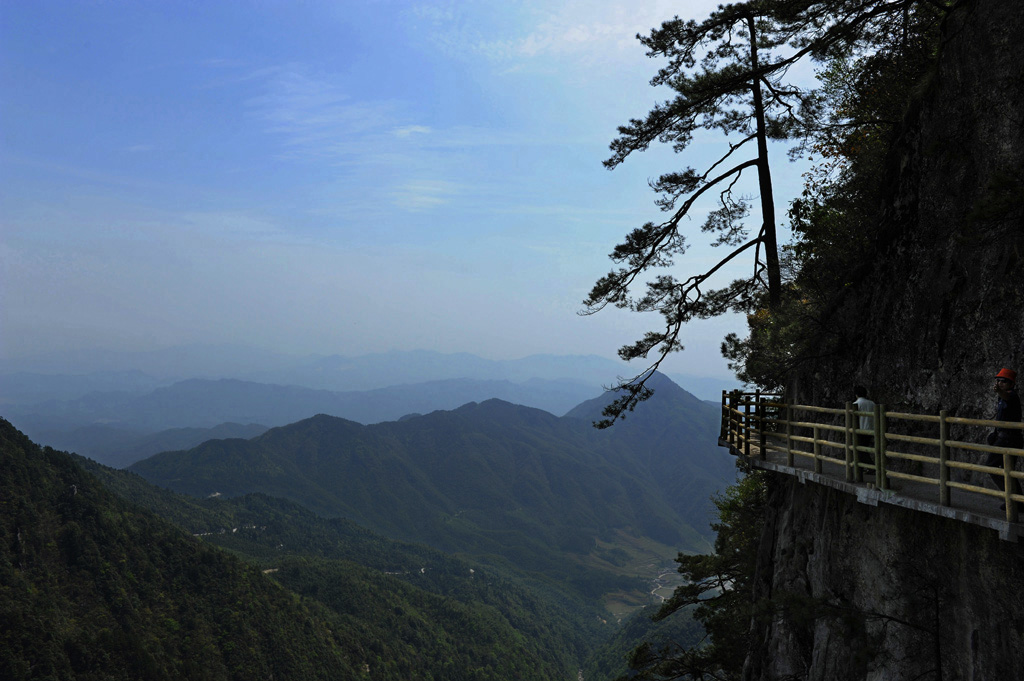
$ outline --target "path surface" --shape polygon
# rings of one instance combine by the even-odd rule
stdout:
[[[1024,524],[1007,522],[1005,512],[1000,507],[1001,501],[997,498],[951,488],[951,506],[942,506],[939,502],[939,489],[937,485],[894,478],[889,478],[891,490],[877,490],[873,473],[865,474],[863,483],[846,482],[845,465],[823,459],[821,473],[814,473],[814,461],[811,457],[795,456],[792,468],[788,465],[786,453],[769,450],[765,459],[760,458],[760,448],[752,443],[748,460],[755,467],[795,476],[804,481],[811,481],[855,495],[859,501],[870,505],[889,504],[961,521],[995,530],[1003,540],[1016,541],[1024,534]],[[723,439],[719,439],[719,446],[727,447],[735,455],[742,455],[741,451]]]

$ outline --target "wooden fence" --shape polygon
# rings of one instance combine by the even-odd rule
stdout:
[[[765,459],[770,451],[784,453],[788,467],[793,467],[797,457],[812,459],[815,473],[821,473],[823,463],[837,464],[845,468],[846,481],[863,482],[865,474],[874,474],[877,488],[889,490],[893,479],[902,479],[936,486],[939,504],[951,506],[951,489],[957,489],[969,494],[1002,498],[1008,522],[1018,522],[1017,502],[1024,502],[1024,495],[1014,493],[1024,476],[1014,465],[1017,458],[1024,458],[1024,450],[950,439],[950,427],[961,426],[970,439],[984,440],[990,428],[1024,429],[1024,423],[950,417],[942,410],[937,416],[887,411],[884,405],[876,405],[873,412],[858,412],[850,402],[843,409],[783,403],[777,395],[722,391],[722,437],[734,451],[748,457],[752,455]],[[980,472],[1001,477],[1002,490],[951,479],[951,472],[956,470]],[[951,458],[951,453],[957,450],[1002,455],[1002,467],[994,467]],[[860,417],[868,417],[871,429],[860,429]],[[919,424],[913,428],[918,434],[901,433],[908,424]],[[934,437],[925,437],[919,433],[933,429]],[[909,443],[915,451],[902,451]]]

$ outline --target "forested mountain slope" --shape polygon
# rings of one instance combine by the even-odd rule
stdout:
[[[347,647],[324,618],[325,608],[305,605],[254,569],[212,547],[201,544],[170,525],[116,498],[65,454],[38,448],[7,422],[0,420],[0,504],[0,621],[0,678],[152,679],[353,678],[362,661],[354,657],[359,647]]]
[[[723,483],[735,480],[735,462],[716,446],[721,424],[721,411],[718,403],[712,405],[699,399],[662,374],[656,372],[646,383],[656,394],[634,412],[601,434],[627,457],[628,464],[649,474],[674,510],[701,531],[705,531],[712,518],[711,492],[722,489]],[[603,395],[578,405],[567,413],[565,417],[582,419],[589,423],[601,420],[604,407],[611,401],[611,396]]]
[[[601,622],[601,604],[572,598],[563,590],[552,590],[524,582],[519,575],[446,554],[423,545],[396,542],[341,518],[323,519],[295,503],[258,494],[234,498],[196,499],[155,487],[138,476],[85,461],[81,464],[119,495],[149,509],[206,541],[229,550],[265,569],[277,581],[303,595],[320,601],[344,617],[346,629],[360,633],[359,638],[374,652],[373,668],[383,665],[412,677],[445,669],[487,668],[499,678],[548,678],[572,671],[611,630]],[[532,677],[520,668],[528,662],[534,668]],[[414,652],[405,648],[411,638],[417,641]]]
[[[668,470],[707,444],[706,427],[693,434],[683,417],[663,432],[616,435],[594,430],[588,420],[574,417],[558,418],[539,410],[491,400],[409,419],[367,426],[323,415],[270,431],[253,440],[211,441],[186,452],[167,452],[136,464],[131,469],[162,486],[202,497],[217,493],[229,496],[257,492],[293,499],[326,516],[342,515],[396,538],[426,542],[445,550],[501,556],[518,566],[567,579],[581,579],[580,566],[567,563],[566,557],[596,555],[604,542],[616,542],[620,532],[652,539],[679,550],[703,547],[704,517],[686,518],[677,508],[702,502],[733,476],[727,455],[713,472],[696,475],[701,459],[689,461],[695,484],[681,489],[687,501],[678,503]],[[715,410],[688,395],[691,405],[680,404],[667,388],[662,397],[667,408]],[[588,591],[612,589],[614,583],[587,586]]]
[[[0,426],[3,504],[0,612],[6,625],[0,641],[0,674],[5,678],[106,678],[287,679],[354,678],[371,670],[373,678],[542,679],[568,677],[600,637],[597,612],[581,603],[565,608],[496,572],[421,546],[396,544],[342,519],[324,520],[290,502],[263,497],[196,501],[150,486],[135,475],[83,462],[99,478],[82,470],[73,456],[38,448],[4,421]],[[204,537],[200,542],[129,502],[114,497],[104,486],[142,503]],[[265,575],[211,545],[217,543],[265,570]],[[271,579],[304,596],[301,601]]]

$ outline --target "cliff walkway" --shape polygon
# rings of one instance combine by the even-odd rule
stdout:
[[[887,411],[885,405],[876,405],[874,412],[858,412],[850,402],[843,409],[783,403],[778,396],[756,393],[722,392],[722,428],[719,443],[754,466],[798,477],[801,482],[812,481],[856,496],[860,502],[872,505],[891,504],[996,530],[1002,539],[1016,541],[1024,532],[1020,517],[1024,496],[1017,493],[1024,473],[1016,470],[1017,459],[1024,459],[1024,450],[980,444],[993,427],[1024,429],[1024,424],[948,416],[946,411],[931,415]],[[989,453],[1001,455],[1002,467],[983,465]],[[868,429],[860,429],[861,417],[867,417]]]

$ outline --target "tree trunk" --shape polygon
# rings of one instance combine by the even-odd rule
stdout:
[[[781,279],[776,232],[775,210],[770,169],[768,155],[764,106],[760,80],[756,77],[751,84],[755,116],[758,154],[758,176],[760,199],[762,214],[762,232],[761,241],[764,248],[765,264],[768,278],[769,298],[769,309],[776,310],[781,298]],[[755,74],[759,66],[756,26],[754,17],[750,15],[747,19],[750,43],[751,69]]]

